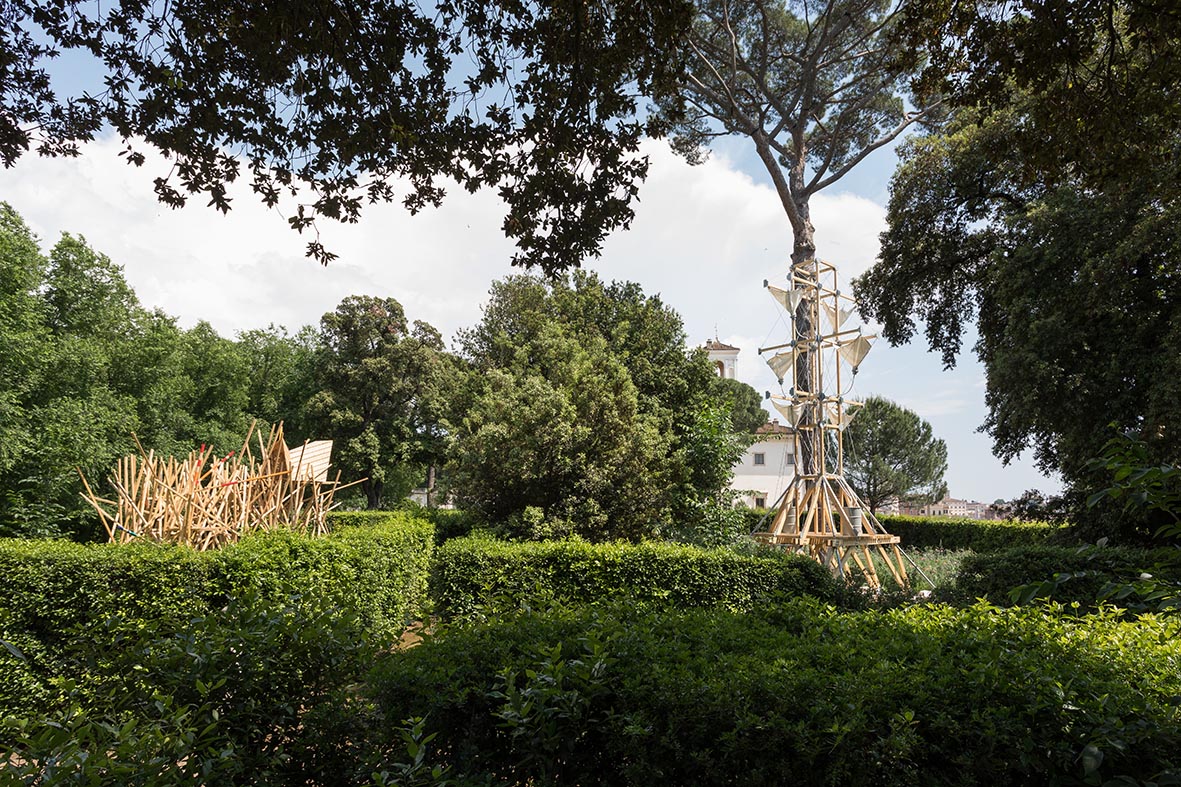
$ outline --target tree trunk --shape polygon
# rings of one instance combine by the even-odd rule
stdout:
[[[380,507],[383,488],[382,482],[370,479],[363,482],[361,486],[366,496],[367,510],[375,510]]]
[[[800,220],[798,227],[793,225],[792,273],[796,276],[814,281],[816,277],[814,228],[810,219],[810,208],[807,196],[794,201],[796,213]],[[808,428],[802,430],[800,436],[801,456],[799,460],[804,474],[813,474],[819,472],[819,428],[820,417],[819,406],[814,406],[806,409],[800,425]],[[795,333],[793,339],[799,342],[813,341],[818,328],[812,322],[812,302],[803,299],[797,308],[794,321]],[[814,382],[812,372],[814,357],[813,351],[796,355],[796,387],[808,392],[814,392]]]
[[[779,158],[772,150],[765,134],[756,129],[752,135],[759,156],[771,178],[792,229],[793,249],[791,256],[791,268],[793,273],[809,280],[816,281],[814,228],[810,218],[810,194],[807,188],[804,169],[805,147],[803,132],[793,135],[796,157],[785,178]],[[801,456],[797,459],[805,475],[819,472],[819,407],[808,407],[801,421],[802,426],[814,428],[801,430]],[[812,323],[810,303],[801,302],[795,313],[795,341],[814,339],[817,327]],[[796,357],[796,387],[811,392],[813,387],[812,370],[813,357],[810,351]]]

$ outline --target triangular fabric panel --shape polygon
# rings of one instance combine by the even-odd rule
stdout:
[[[795,312],[805,293],[805,291],[801,289],[786,290],[769,284],[767,288],[773,298],[794,316]]]
[[[776,375],[777,378],[781,381],[787,378],[795,362],[796,353],[793,349],[787,351],[778,353],[767,360],[768,365]]]
[[[807,404],[792,404],[783,397],[771,396],[771,402],[775,409],[783,415],[792,426],[797,426],[805,413]]]
[[[841,327],[848,318],[855,310],[851,307],[847,309],[843,309],[825,303],[824,308],[832,327],[833,331],[839,331]]]
[[[826,414],[830,422],[836,425],[839,430],[843,432],[855,417],[858,410],[849,411],[843,410],[836,402],[826,404]]]
[[[871,337],[860,336],[850,341],[843,343],[838,349],[840,356],[853,367],[858,367],[868,353],[872,346]]]

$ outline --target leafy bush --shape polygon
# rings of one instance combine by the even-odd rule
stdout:
[[[429,522],[398,512],[353,512],[331,515],[332,534],[325,538],[309,538],[281,531],[253,534],[232,547],[212,554],[214,583],[224,593],[235,594],[251,588],[272,596],[313,591],[358,615],[363,626],[377,640],[389,640],[401,633],[408,621],[422,614],[427,597],[427,581],[433,550],[433,530]]]
[[[592,544],[576,541],[514,543],[476,538],[451,540],[439,548],[431,578],[431,595],[438,611],[445,615],[465,615],[487,605],[543,605],[549,602],[591,603],[626,597],[643,604],[672,608],[719,605],[734,609],[748,609],[767,600],[807,594],[832,599],[836,585],[827,572],[811,559],[768,551],[755,555],[742,555],[726,550],[705,550],[687,546],[653,543]]]
[[[1181,727],[1176,698],[1181,690],[1181,659],[1175,647],[1179,624],[1149,617],[1130,625],[1111,613],[1079,620],[1031,609],[917,607],[885,613],[839,613],[812,600],[800,599],[755,613],[738,614],[716,609],[650,614],[629,608],[517,614],[489,626],[455,625],[418,648],[386,658],[372,676],[376,698],[387,720],[423,716],[434,739],[435,764],[472,779],[502,779],[512,784],[677,785],[953,785],[1098,784],[1119,776],[1135,784],[1181,768]]]
[[[473,531],[485,526],[485,522],[476,512],[458,509],[436,509],[423,509],[423,516],[434,524],[436,545],[440,545],[451,539],[470,535]]]
[[[988,552],[1015,546],[1041,544],[1057,534],[1062,529],[1042,521],[984,520],[950,517],[925,517],[879,514],[877,518],[889,533],[899,536],[905,549],[919,549],[938,548],[949,550],[970,550],[978,552]],[[770,517],[767,509],[745,509],[747,532],[770,526]]]
[[[877,517],[888,532],[901,538],[903,549],[922,549],[936,547],[955,550],[964,549],[980,552],[990,552],[1017,546],[1043,544],[1060,529],[1044,522],[982,520],[948,517],[919,517],[882,514]]]
[[[1102,599],[1119,604],[1127,599],[1107,598],[1105,591],[1109,584],[1127,584],[1136,582],[1144,571],[1165,579],[1181,580],[1181,552],[1167,549],[1151,550],[1123,547],[1061,547],[1043,546],[1019,547],[987,554],[968,555],[963,561],[953,583],[938,590],[940,597],[948,601],[969,603],[979,597],[1002,607],[1016,603],[1013,591],[1019,587],[1036,585],[1030,594],[1065,604],[1077,602],[1084,608],[1093,608]]]
[[[6,649],[0,650],[0,711],[33,709],[50,690],[49,680],[59,677],[76,678],[91,669],[89,647],[69,634],[85,624],[120,617],[150,625],[157,620],[183,621],[207,615],[241,594],[253,593],[276,600],[295,594],[318,598],[325,605],[357,617],[374,641],[390,641],[402,631],[408,619],[420,614],[426,601],[427,577],[434,542],[430,524],[401,515],[352,516],[330,536],[319,539],[279,532],[256,534],[230,548],[201,554],[182,547],[154,545],[85,545],[53,540],[0,540],[0,576],[5,577],[5,592],[0,594],[0,638],[22,652],[23,661]]]
[[[79,648],[86,648],[92,670],[76,679],[54,679],[63,698],[26,714],[9,716],[0,723],[0,763],[11,783],[42,784],[313,784],[345,783],[370,771],[364,756],[379,758],[375,749],[363,746],[363,730],[353,723],[364,715],[349,686],[364,673],[373,656],[357,620],[319,598],[268,599],[253,593],[232,600],[225,609],[187,619],[171,617],[136,618],[118,613],[107,619],[91,621],[68,632]]]
[[[86,545],[54,540],[0,540],[0,576],[4,577],[5,592],[0,594],[0,614],[5,641],[19,649],[28,659],[23,662],[9,658],[0,658],[0,710],[36,707],[36,701],[49,691],[47,680],[53,676],[76,675],[88,656],[88,647],[73,640],[71,632],[92,621],[106,620],[117,613],[138,619],[181,618],[206,612],[214,595],[208,558],[185,548],[154,545]],[[22,685],[35,682],[42,690],[30,694],[12,688],[15,680]]]

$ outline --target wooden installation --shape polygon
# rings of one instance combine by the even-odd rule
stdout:
[[[121,458],[110,478],[114,499],[97,497],[83,475],[84,497],[97,511],[112,543],[125,543],[142,540],[187,545],[199,550],[215,549],[238,540],[243,534],[255,530],[284,529],[315,535],[326,534],[325,515],[334,508],[334,494],[344,487],[339,484],[339,472],[332,481],[327,480],[331,441],[316,441],[291,450],[285,445],[281,423],[272,428],[265,444],[253,425],[241,449],[219,458],[207,445],[181,459],[157,456],[136,443],[141,453]],[[251,436],[257,434],[259,455],[256,459],[251,449]]]
[[[855,310],[855,301],[838,290],[836,267],[827,262],[817,262],[792,268],[787,289],[763,284],[793,320],[790,342],[759,349],[759,354],[776,351],[767,361],[783,386],[787,379],[791,383],[783,395],[769,397],[792,431],[797,473],[773,508],[768,528],[751,534],[755,540],[812,557],[843,579],[861,579],[872,588],[880,588],[881,581],[872,556],[878,556],[899,587],[909,585],[899,538],[888,533],[843,477],[843,432],[863,403],[844,398],[875,337],[862,335],[862,329],[843,327]]]

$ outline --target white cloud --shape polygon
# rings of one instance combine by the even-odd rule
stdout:
[[[109,138],[86,146],[79,159],[24,159],[13,169],[0,172],[0,197],[13,205],[50,246],[63,231],[78,233],[125,268],[128,279],[145,304],[178,316],[185,326],[205,318],[224,334],[274,323],[293,328],[316,321],[350,293],[397,297],[411,319],[428,320],[447,336],[477,321],[491,281],[511,273],[512,244],[500,233],[504,207],[494,192],[453,189],[442,208],[411,217],[398,205],[368,206],[358,225],[322,224],[323,243],[340,258],[325,268],[303,256],[307,238],[292,232],[279,212],[263,208],[244,184],[233,192],[233,209],[227,217],[197,203],[175,212],[157,203],[150,181],[168,168],[156,158],[136,169],[118,158],[119,142]],[[632,279],[682,313],[691,343],[699,343],[715,335],[740,348],[739,376],[762,392],[779,386],[756,352],[757,347],[782,341],[788,328],[780,307],[762,291],[763,279],[783,281],[791,249],[791,231],[773,189],[720,155],[691,168],[658,141],[643,146],[652,163],[649,180],[642,185],[632,229],[609,237],[602,258],[586,264],[606,279]],[[856,380],[855,394],[882,393],[965,436],[983,419],[982,393],[973,386],[952,385],[941,373],[937,358],[917,347],[891,348],[879,341]],[[850,192],[815,195],[811,205],[820,257],[839,265],[843,288],[873,262],[886,218],[883,206]],[[1000,466],[990,455],[979,455],[977,435],[970,461],[955,460],[952,487],[955,494],[982,497],[1011,496],[1044,480],[1022,478],[1002,490],[984,489],[990,477],[979,468]]]

